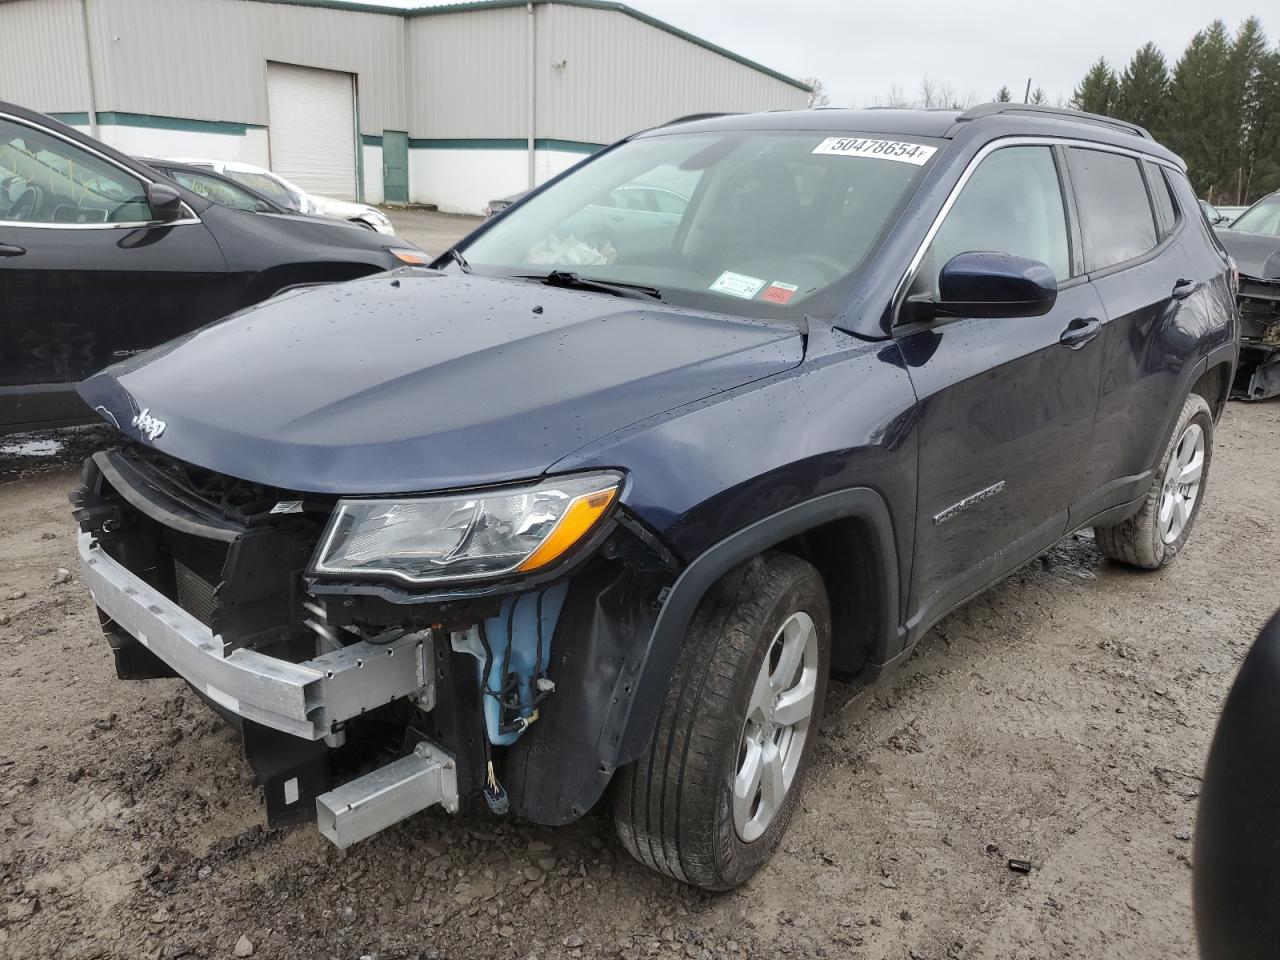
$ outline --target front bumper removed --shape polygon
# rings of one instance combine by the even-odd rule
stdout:
[[[242,648],[223,657],[223,644],[208,627],[100,549],[91,534],[79,534],[82,575],[96,603],[105,615],[204,695],[232,714],[304,739],[317,740],[329,735],[344,721],[401,698],[412,696],[425,711],[432,708],[435,689],[429,665],[431,640],[429,631],[408,634],[387,644],[356,643],[297,664]]]
[[[431,710],[435,701],[431,631],[413,632],[383,645],[362,641],[297,664],[241,647],[224,656],[224,645],[211,629],[107,554],[89,533],[78,535],[82,575],[109,628],[125,632],[224,712],[312,743],[333,735],[343,722],[402,698],[410,698],[423,710]],[[409,754],[316,797],[316,812],[321,832],[341,848],[362,840],[415,813],[437,804],[454,813],[458,810],[459,794],[454,758],[445,750],[424,740]],[[283,807],[299,803],[298,780],[285,779],[281,785]]]

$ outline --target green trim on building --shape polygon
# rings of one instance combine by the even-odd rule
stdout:
[[[249,129],[266,129],[263,125],[228,121],[215,121],[162,116],[114,111],[98,111],[97,118],[99,125],[110,125],[169,130],[176,131],[223,134],[244,136]]]
[[[521,150],[527,148],[527,139],[521,138],[410,138],[409,145],[411,149],[428,149],[451,150],[469,149],[474,150]]]
[[[381,147],[383,142],[382,135],[361,134],[361,141],[363,146],[372,146]]]
[[[48,115],[61,122],[70,126],[85,126],[89,125],[89,116],[88,112],[55,112]]]
[[[541,150],[553,150],[591,155],[603,149],[605,145],[593,143],[549,138],[536,138],[535,143],[535,148]]]
[[[411,149],[462,150],[498,150],[527,151],[528,142],[526,138],[410,138],[409,145]],[[548,138],[535,138],[535,150],[553,150],[585,154],[593,154],[603,148],[603,144]]]
[[[805,92],[812,92],[809,85],[632,8],[623,3],[606,0],[530,0],[535,6],[556,4],[617,12],[740,64]],[[479,0],[426,7],[391,8],[344,0],[255,0],[260,2],[343,10],[401,16],[408,18],[449,14],[481,10],[525,7],[528,0]]]

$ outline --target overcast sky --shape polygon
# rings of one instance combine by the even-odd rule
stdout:
[[[971,92],[977,101],[991,100],[1003,83],[1020,99],[1028,77],[1047,92],[1050,102],[1069,97],[1077,82],[1099,54],[1122,67],[1136,48],[1151,39],[1173,63],[1194,33],[1219,16],[1234,30],[1241,20],[1256,12],[1273,41],[1280,30],[1280,15],[1265,17],[1275,0],[1159,0],[1077,0],[1064,6],[1028,3],[1023,0],[869,2],[851,0],[630,0],[630,6],[794,77],[817,76],[824,81],[834,105],[867,106],[886,96],[892,84],[914,97],[924,75],[949,84],[962,96]],[[373,0],[397,6],[422,6],[424,0]]]

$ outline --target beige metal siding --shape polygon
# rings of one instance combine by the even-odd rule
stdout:
[[[536,64],[538,99],[537,137],[607,143],[633,131],[692,113],[711,111],[754,112],[765,110],[804,108],[808,98],[804,91],[684,39],[619,12],[551,4],[537,7],[537,47]]]
[[[265,63],[275,61],[357,74],[361,132],[380,134],[384,128],[405,129],[403,39],[405,22],[402,16],[236,0],[90,0],[95,62],[99,75],[99,109],[193,119],[268,124]]]
[[[267,70],[270,157],[272,170],[311,193],[343,199],[355,199],[357,174],[353,114],[353,82],[351,74],[269,62]]]
[[[387,14],[245,0],[87,0],[99,111],[267,125],[266,62],[271,61],[356,74],[362,133],[407,129],[415,139],[522,139],[529,133],[527,15],[523,7],[470,10],[405,18],[392,7]],[[617,11],[536,3],[536,137],[601,143],[680,115],[704,111],[751,111],[804,106],[805,92],[710,50]],[[0,0],[0,95],[49,111],[84,111],[89,109],[79,0]]]
[[[408,83],[411,107],[409,131],[414,138],[515,138],[527,136],[527,12],[521,7],[421,16],[408,20]]]
[[[0,99],[45,112],[83,112],[88,110],[89,100],[82,18],[79,0],[9,0],[0,3]]]

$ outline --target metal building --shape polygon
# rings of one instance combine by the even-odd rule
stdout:
[[[807,103],[807,86],[618,3],[595,0],[496,0],[404,10],[336,0],[0,0],[0,98],[49,113],[135,155],[239,160],[269,167],[315,193],[374,202],[435,204],[442,211],[479,213],[488,201],[543,181],[619,136],[690,113],[801,108]]]

